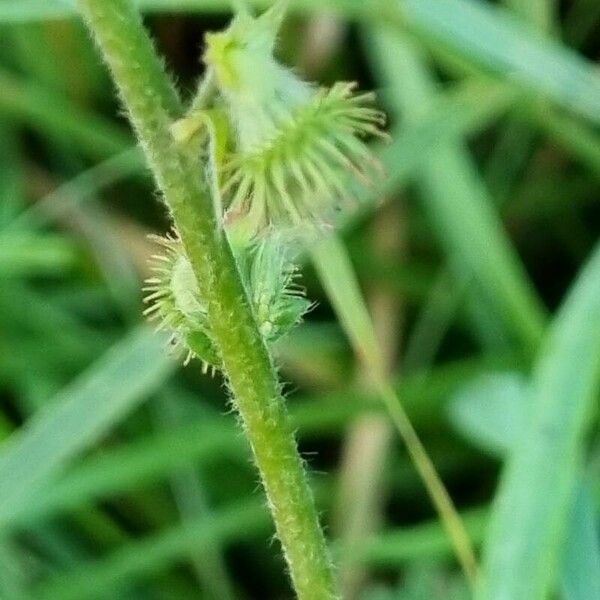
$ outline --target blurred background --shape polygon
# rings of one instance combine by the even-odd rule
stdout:
[[[143,324],[141,290],[153,246],[146,234],[166,231],[170,225],[115,96],[111,82],[72,5],[66,0],[0,0],[0,437],[0,599],[280,599],[292,597],[254,467],[219,378],[202,375],[199,363],[184,367],[165,352],[165,339]],[[600,55],[600,4],[595,0],[387,0],[296,1],[281,38],[280,57],[305,77],[326,84],[349,79],[377,92],[379,105],[388,112],[392,142],[376,147],[387,170],[387,180],[361,192],[361,210],[345,219],[340,232],[358,278],[393,383],[459,509],[476,547],[482,542],[503,455],[524,422],[522,397],[544,331],[597,241],[600,230],[600,77],[595,63]],[[403,446],[373,391],[310,261],[301,270],[308,297],[318,303],[301,326],[276,346],[290,411],[348,599],[383,600],[467,599],[468,591],[447,538]],[[200,58],[204,32],[225,27],[231,15],[227,0],[138,0],[146,22],[183,94],[191,98],[202,69]],[[593,527],[578,551],[595,560],[599,555],[595,498],[583,521]],[[592,490],[598,481],[597,439],[591,438],[586,476]]]

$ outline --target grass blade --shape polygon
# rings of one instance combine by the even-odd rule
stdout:
[[[535,370],[531,390],[532,406],[525,432],[511,455],[500,485],[486,551],[482,582],[477,596],[478,600],[493,600],[504,598],[515,600],[542,600],[553,584],[553,574],[559,548],[560,534],[564,529],[580,463],[584,436],[600,380],[600,249],[598,248],[581,274],[556,318],[542,348]]]
[[[592,486],[590,481],[583,480],[577,491],[576,498],[569,524],[569,530],[562,565],[562,573],[561,588],[565,600],[588,600],[594,598],[600,598],[600,545],[598,537],[598,523],[596,506]]]
[[[47,486],[43,495],[29,497],[13,512],[11,524],[23,525],[29,522],[37,522],[65,510],[74,509],[88,502],[101,500],[116,494],[122,494],[133,488],[138,488],[164,478],[171,473],[202,461],[208,457],[221,456],[229,457],[233,460],[247,461],[249,455],[243,441],[236,436],[234,428],[215,418],[205,423],[197,423],[176,429],[175,431],[152,435],[100,455],[91,457],[63,477]]]
[[[377,10],[373,3],[350,0],[303,0],[295,2],[296,8],[306,10],[321,9],[325,6],[350,16],[359,16],[363,19],[388,21],[400,19],[417,32],[435,43],[447,46],[472,63],[491,70],[500,77],[547,97],[555,102],[596,122],[600,122],[600,77],[594,65],[579,56],[572,50],[537,31],[535,27],[521,21],[507,9],[472,0],[399,0],[386,11]],[[72,2],[60,1],[20,0],[1,4],[0,22],[13,22],[37,19],[64,17],[75,13]],[[222,12],[231,9],[230,0],[139,0],[136,4],[144,11]],[[538,9],[529,11],[539,13],[545,3],[537,2]],[[269,3],[263,1],[252,3],[263,6]],[[545,22],[550,17],[541,15]]]
[[[500,77],[548,98],[562,106],[576,112],[597,123],[600,121],[600,76],[595,65],[578,56],[576,52],[547,37],[521,21],[507,10],[487,3],[473,0],[404,0],[397,5],[407,25],[433,41],[451,49],[469,62],[477,64],[490,70]]]
[[[27,23],[29,22],[50,19],[60,19],[70,17],[75,14],[75,9],[71,6],[56,0],[44,2],[39,0],[9,0],[3,1],[0,5],[0,22],[7,24]]]
[[[394,390],[388,381],[385,372],[385,364],[378,346],[375,332],[351,264],[345,248],[336,236],[330,236],[318,244],[312,253],[313,262],[329,298],[343,327],[351,341],[357,355],[363,362],[370,376],[372,385],[383,402],[406,447],[411,458],[453,543],[459,561],[467,577],[474,582],[477,567],[476,561],[469,537],[459,516],[433,464],[421,442]]]
[[[49,276],[65,274],[73,271],[80,262],[80,250],[75,242],[63,236],[52,234],[35,235],[27,232],[8,235],[0,231],[0,275],[3,279],[13,277]]]
[[[395,568],[407,562],[414,563],[423,560],[449,559],[452,555],[452,547],[445,532],[436,519],[411,527],[395,528],[366,540],[355,552],[350,559],[359,563],[364,562],[382,568]],[[475,544],[479,546],[485,537],[485,528],[489,519],[489,510],[485,507],[477,507],[461,514],[469,535]]]
[[[514,445],[518,437],[524,429],[527,406],[527,381],[521,373],[512,371],[493,372],[482,375],[472,380],[459,389],[450,400],[448,417],[457,431],[476,445],[493,455],[504,456]]]
[[[32,418],[27,427],[8,440],[0,449],[0,487],[2,494],[0,501],[0,527],[4,525],[11,516],[29,496],[37,492],[39,487],[71,459],[91,445],[138,404],[165,379],[174,368],[173,360],[165,354],[164,336],[156,336],[148,328],[144,327],[135,331],[114,347],[76,381],[56,397],[49,407]]]
[[[88,112],[62,96],[30,80],[21,79],[4,69],[0,68],[0,112],[12,119],[26,124],[45,133],[59,144],[64,143],[69,146],[76,145],[84,153],[94,158],[102,159],[125,150],[131,146],[132,138],[116,124],[98,115]]]
[[[205,473],[199,474],[189,465],[172,473],[169,480],[169,485],[183,525],[203,518],[210,522],[213,512],[213,508],[207,496]],[[225,564],[220,544],[216,542],[210,547],[201,552],[190,552],[188,560],[194,570],[197,581],[206,592],[208,596],[214,600],[234,600],[236,596],[232,580]],[[163,394],[153,405],[154,419],[157,428],[172,431],[187,421],[188,416],[181,406],[175,402],[173,397]]]
[[[537,26],[543,31],[550,31],[555,18],[553,0],[504,0],[504,4],[524,19]]]
[[[78,600],[86,598],[113,597],[114,587],[118,584],[129,579],[159,572],[174,561],[185,558],[192,552],[205,550],[216,543],[225,544],[232,540],[254,538],[269,531],[269,518],[266,509],[257,498],[250,501],[243,501],[214,513],[210,518],[202,518],[132,543],[125,546],[103,559],[86,563],[66,575],[58,575],[39,586],[34,595],[37,600]]]
[[[511,246],[489,196],[466,149],[458,141],[451,141],[439,143],[434,153],[429,153],[425,166],[420,173],[419,185],[423,201],[442,244],[461,270],[459,277],[474,278],[486,302],[486,313],[492,308],[499,318],[504,319],[506,329],[527,348],[533,351],[541,338],[545,321],[545,311],[536,295],[518,258]],[[419,123],[436,96],[435,86],[417,50],[408,40],[380,30],[368,38],[385,84],[389,86],[388,102],[394,111],[413,123]]]
[[[175,430],[141,438],[89,458],[44,489],[44,493],[32,496],[20,505],[19,510],[13,513],[11,524],[21,525],[46,519],[64,511],[130,491],[164,479],[170,473],[194,464],[201,464],[217,456],[247,463],[248,445],[237,435],[234,426],[224,417],[207,419],[205,416]],[[403,376],[395,387],[396,393],[401,397],[413,422],[432,424],[444,411],[444,404],[464,379],[473,377],[489,368],[512,367],[512,361],[459,363],[432,370],[428,375],[425,386],[421,373]],[[381,407],[370,397],[354,389],[350,392],[333,392],[296,400],[290,410],[291,420],[301,439],[313,439],[321,435],[340,435],[347,427],[348,422],[362,415],[381,411]]]

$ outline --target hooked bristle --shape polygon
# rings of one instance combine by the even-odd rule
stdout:
[[[213,372],[220,367],[220,359],[211,338],[207,315],[200,298],[196,280],[180,240],[176,234],[163,237],[152,236],[153,240],[164,249],[164,254],[151,256],[152,276],[146,280],[143,315],[155,325],[157,330],[165,330],[171,333],[169,344],[172,350],[183,355],[183,362],[185,366],[195,357],[203,362],[204,373],[210,367]],[[310,306],[301,288],[296,284],[297,269],[287,260],[280,237],[274,236],[235,250],[243,281],[260,331],[267,342],[272,342],[284,335],[299,321]]]
[[[386,137],[380,129],[385,119],[384,114],[368,105],[373,99],[372,94],[353,95],[354,84],[338,83],[329,90],[320,90],[310,103],[297,110],[293,117],[280,124],[276,133],[248,151],[235,154],[224,167],[223,195],[227,206],[226,223],[238,219],[246,220],[252,233],[256,234],[268,227],[295,227],[309,223],[319,225],[325,223],[337,207],[349,204],[354,198],[350,190],[347,174],[351,174],[365,186],[371,185],[376,176],[382,174],[382,166],[362,139],[367,136]]]

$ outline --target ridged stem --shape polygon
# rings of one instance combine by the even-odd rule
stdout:
[[[169,132],[173,117],[179,116],[179,102],[173,98],[173,90],[139,17],[129,0],[78,0],[79,6],[109,67],[158,185],[169,208],[196,277],[215,343],[218,348],[235,407],[239,413],[259,470],[296,593],[302,600],[328,600],[338,597],[324,537],[319,525],[312,495],[289,423],[276,372],[267,349],[257,329],[228,243],[217,227],[209,191],[201,165],[181,151]]]

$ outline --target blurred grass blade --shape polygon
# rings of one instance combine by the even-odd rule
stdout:
[[[75,176],[47,194],[12,221],[9,226],[10,230],[25,228],[29,226],[41,227],[67,215],[73,208],[93,199],[101,190],[133,176],[146,172],[143,155],[138,147],[132,147],[112,156]]]
[[[384,404],[402,439],[452,541],[459,561],[468,579],[474,581],[477,569],[475,556],[468,535],[451,499],[396,394],[386,377],[385,364],[378,345],[375,332],[346,249],[335,235],[331,235],[317,244],[312,253],[313,261],[321,282],[336,313],[354,348],[356,354],[363,362],[369,374],[372,383]]]
[[[266,508],[253,498],[216,510],[212,519],[197,519],[189,523],[188,529],[181,526],[174,527],[124,546],[107,557],[85,563],[67,575],[59,574],[42,583],[35,591],[35,600],[82,600],[86,598],[116,597],[110,594],[117,585],[145,576],[153,575],[183,559],[192,551],[200,551],[216,543],[224,545],[236,541],[242,541],[266,534],[270,528]],[[357,563],[364,563],[379,567],[396,569],[401,565],[425,558],[448,559],[452,554],[452,547],[445,532],[437,520],[406,528],[395,529],[369,537],[348,559]],[[465,514],[465,520],[470,534],[479,542],[483,537],[488,515],[487,509],[474,509]],[[344,548],[335,548],[337,552],[344,556]]]
[[[579,120],[569,116],[560,114],[556,111],[550,111],[534,107],[526,112],[527,116],[534,121],[538,128],[547,134],[551,141],[558,143],[583,165],[595,174],[596,178],[600,178],[600,137],[597,132]]]
[[[379,146],[379,156],[389,174],[375,190],[360,188],[357,193],[361,201],[368,199],[371,206],[382,197],[397,190],[413,178],[432,151],[444,141],[455,139],[458,136],[467,136],[472,135],[487,127],[509,109],[518,98],[518,94],[506,86],[485,80],[471,81],[457,84],[444,93],[440,93],[430,104],[419,121],[407,124],[403,122],[401,127],[396,126],[390,131],[391,143]],[[384,98],[388,92],[382,90],[381,94]]]
[[[521,373],[510,371],[508,372],[497,372],[480,375],[463,386],[453,394],[448,407],[450,421],[458,432],[484,450],[496,456],[504,456],[513,448],[519,436],[523,432],[527,408],[527,380]]]
[[[249,501],[241,501],[234,505],[215,511],[210,518],[203,518],[164,531],[124,546],[106,558],[84,564],[67,575],[58,575],[38,587],[34,596],[38,600],[82,600],[86,598],[114,598],[114,587],[122,582],[145,575],[153,575],[175,562],[186,558],[191,552],[202,551],[217,543],[225,545],[232,540],[242,540],[251,539],[267,533],[271,527],[266,508],[257,497]]]
[[[583,480],[577,491],[570,521],[561,572],[562,573],[561,588],[565,600],[587,600],[600,598],[600,547],[597,510],[591,481]]]
[[[571,110],[575,111],[596,123],[600,122],[600,73],[595,65],[578,56],[576,52],[538,32],[535,28],[524,23],[505,9],[474,0],[395,0],[408,26],[432,39],[433,43],[440,43],[448,47],[470,62],[474,62],[493,71],[499,76],[540,94]]]
[[[81,250],[75,242],[64,236],[52,234],[37,235],[29,232],[3,233],[0,229],[0,278],[36,276],[50,276],[63,275],[73,271],[80,262]]]
[[[183,525],[204,518],[209,522],[214,511],[207,496],[205,472],[199,473],[190,465],[173,472],[169,480],[169,485]],[[219,542],[215,541],[212,546],[200,552],[190,552],[188,560],[200,585],[213,600],[234,600],[236,596],[235,587],[224,561],[222,549]],[[189,416],[180,404],[176,403],[175,398],[163,393],[152,406],[155,424],[158,429],[173,431],[188,421]]]
[[[225,457],[231,460],[247,461],[249,456],[243,440],[237,436],[233,426],[220,420],[213,419],[180,427],[175,430],[147,436],[96,456],[87,458],[82,464],[57,480],[44,487],[44,493],[27,498],[13,513],[11,522],[20,525],[50,517],[61,511],[77,508],[87,502],[102,500],[115,494],[124,492],[132,488],[139,488],[151,482],[160,481],[171,473],[216,456]]]
[[[359,358],[376,377],[384,377],[381,371],[382,361],[375,333],[348,255],[341,241],[336,236],[332,235],[319,242],[312,252],[312,259],[320,280],[343,328],[350,340]]]
[[[254,498],[216,509],[211,519],[201,518],[189,523],[188,528],[177,526],[128,544],[111,554],[96,561],[86,562],[67,574],[57,574],[35,588],[35,600],[82,600],[86,598],[112,598],[111,593],[117,585],[157,573],[182,560],[192,551],[200,551],[216,543],[226,545],[232,542],[242,542],[269,533],[269,522],[266,508]],[[406,528],[396,529],[370,537],[348,558],[357,562],[395,569],[409,562],[425,558],[451,558],[452,547],[445,532],[437,520]],[[469,531],[478,542],[483,538],[488,512],[484,509],[476,509],[464,514]],[[343,547],[337,551],[344,552]]]
[[[555,17],[555,11],[554,0],[504,0],[504,4],[525,20],[536,26],[541,30],[545,32],[549,32],[553,25]]]
[[[381,569],[395,569],[407,562],[417,564],[421,561],[427,561],[446,560],[451,558],[453,549],[446,533],[437,519],[421,523],[415,526],[393,528],[368,538],[358,547],[352,548],[352,555],[347,559],[359,563],[367,563]],[[486,526],[489,519],[489,510],[485,507],[479,507],[461,513],[462,518],[469,535],[476,545],[480,545],[484,538]],[[344,556],[345,550],[340,547],[339,552]]]
[[[27,426],[4,443],[0,448],[0,527],[5,525],[12,515],[29,496],[39,492],[39,487],[69,461],[96,441],[161,384],[174,368],[174,361],[166,355],[164,336],[154,335],[147,327],[141,327],[115,346],[75,381],[58,395],[48,407],[34,416]]]
[[[456,392],[450,404],[450,417],[458,431],[487,451],[499,456],[505,456],[516,444],[525,430],[528,400],[526,383],[522,374],[516,372],[488,373],[478,377]],[[600,548],[596,510],[591,482],[583,480],[577,487],[575,504],[572,509],[572,515],[568,522],[568,531],[560,565],[561,585],[564,600],[587,600],[600,597]]]
[[[25,591],[26,586],[25,584],[26,576],[23,568],[24,564],[22,555],[19,553],[17,545],[10,540],[0,540],[0,597],[4,600],[21,600],[27,597]]]
[[[69,17],[75,15],[75,8],[59,0],[3,0],[0,4],[0,23],[12,24],[51,19],[59,19]]]
[[[4,228],[23,208],[25,200],[22,188],[22,177],[21,166],[18,149],[18,138],[17,131],[6,120],[0,119],[0,229]]]
[[[598,247],[578,278],[556,318],[544,343],[536,366],[531,390],[532,406],[526,426],[526,431],[513,451],[503,476],[497,498],[485,556],[485,566],[477,599],[484,600],[507,598],[514,600],[542,600],[552,586],[560,536],[564,530],[583,450],[584,434],[592,418],[591,411],[600,386],[600,247]]]
[[[75,0],[1,0],[0,5],[0,23],[20,23],[52,19],[59,19],[76,16]],[[230,0],[131,0],[140,10],[146,12],[155,12],[226,13],[232,11],[235,3]],[[343,12],[347,12],[352,6],[345,0],[325,0],[325,4],[339,9]],[[319,8],[319,3],[324,0],[295,0],[301,8]],[[269,0],[251,0],[248,4],[260,5],[264,8],[270,4]],[[358,4],[355,8],[359,8]]]
[[[546,96],[561,105],[577,112],[596,122],[600,122],[600,75],[594,65],[579,56],[572,50],[538,32],[534,26],[522,22],[507,9],[474,0],[390,0],[387,11],[377,10],[377,3],[348,0],[308,1],[297,2],[298,8],[315,9],[324,6],[337,9],[344,14],[388,21],[400,19],[417,32],[424,35],[436,44],[442,43],[469,61],[494,71],[498,76],[517,83],[532,91]],[[74,13],[71,2],[20,0],[16,2],[5,2],[0,11],[0,22],[55,17]],[[141,10],[164,11],[222,11],[230,9],[229,0],[188,0],[177,2],[170,0],[139,0],[137,4]]]
[[[455,393],[450,405],[450,417],[457,430],[485,450],[499,456],[504,456],[514,447],[525,429],[528,399],[524,376],[516,372],[491,373],[477,377]],[[600,597],[600,548],[597,515],[590,481],[582,481],[576,491],[576,499],[568,525],[568,531],[560,567],[563,600],[587,600]]]
[[[545,311],[504,231],[491,199],[467,151],[458,140],[439,143],[433,152],[427,154],[425,166],[419,173],[419,185],[425,207],[449,256],[453,258],[452,264],[460,268],[459,277],[474,278],[487,313],[492,309],[500,319],[504,320],[506,329],[530,351],[535,349],[541,338],[545,321]],[[419,123],[437,97],[435,85],[418,51],[409,40],[389,32],[381,30],[368,35],[370,49],[387,91],[387,101],[397,115],[412,124]]]
[[[101,500],[162,480],[175,470],[208,461],[217,456],[248,464],[248,449],[244,440],[237,435],[232,423],[224,417],[203,417],[175,430],[143,437],[87,458],[79,465],[44,488],[44,493],[32,496],[22,503],[11,522],[18,525],[54,516],[64,510],[73,509],[86,503]],[[444,411],[444,404],[464,379],[472,378],[488,368],[512,366],[513,360],[495,360],[489,361],[466,361],[435,368],[428,375],[425,386],[421,374],[402,376],[396,388],[414,422],[432,424],[438,422]],[[345,430],[349,421],[363,415],[381,411],[382,407],[365,394],[354,389],[298,398],[290,407],[291,420],[301,439],[312,439],[319,435],[336,436]]]
[[[20,122],[45,133],[59,144],[64,143],[69,147],[76,145],[82,152],[91,157],[102,159],[125,150],[132,145],[132,137],[118,125],[94,113],[88,112],[63,96],[30,80],[18,78],[8,71],[0,68],[0,114],[5,115],[11,119]]]

